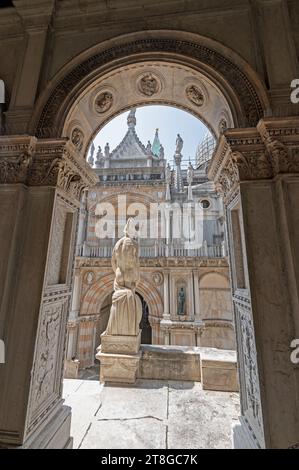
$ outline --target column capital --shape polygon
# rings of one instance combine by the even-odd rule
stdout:
[[[233,129],[226,132],[220,139],[217,150],[212,160],[208,175],[209,179],[214,180],[219,191],[223,192],[227,203],[238,187],[239,183],[248,181],[272,179],[279,174],[299,173],[299,117],[276,118],[265,118],[260,120],[256,128]]]
[[[0,156],[2,162],[0,172],[0,184],[11,184],[22,183],[27,186],[54,186],[76,199],[79,200],[81,192],[84,188],[94,186],[97,181],[97,177],[92,170],[87,162],[82,158],[73,144],[67,138],[53,139],[38,139],[35,137],[26,135],[24,136],[6,136],[0,137]]]

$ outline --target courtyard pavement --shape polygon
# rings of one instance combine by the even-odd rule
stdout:
[[[72,407],[72,423],[71,434],[74,439],[74,448],[92,449],[202,449],[231,448],[231,425],[236,423],[239,415],[239,397],[238,393],[203,391],[200,383],[171,381],[145,380],[138,380],[134,386],[105,386],[100,384],[94,372],[87,372],[84,379],[65,379],[63,393],[65,404]]]

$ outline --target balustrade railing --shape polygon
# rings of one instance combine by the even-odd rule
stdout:
[[[219,258],[226,257],[227,255],[225,243],[218,245],[208,245],[204,242],[199,248],[192,248],[180,243],[174,241],[169,243],[163,242],[157,242],[150,246],[140,246],[139,253],[141,258],[173,257],[191,257],[214,258]],[[77,246],[76,255],[81,257],[100,258],[111,258],[114,245],[105,246],[85,244]]]

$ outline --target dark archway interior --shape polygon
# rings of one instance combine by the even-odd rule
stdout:
[[[137,292],[142,304],[142,318],[140,324],[140,329],[142,330],[141,337],[141,344],[152,344],[152,329],[149,320],[149,309],[147,304],[143,297]]]

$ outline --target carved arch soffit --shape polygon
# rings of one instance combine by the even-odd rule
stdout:
[[[173,62],[185,60],[186,65],[193,63],[193,68],[202,67],[206,70],[214,71],[214,74],[221,77],[223,90],[225,82],[231,93],[234,93],[239,104],[238,114],[243,123],[236,123],[251,126],[256,126],[259,120],[264,114],[265,109],[268,105],[266,95],[261,84],[256,85],[257,78],[249,78],[245,72],[229,58],[229,53],[225,56],[212,47],[188,40],[181,40],[167,37],[128,40],[113,46],[107,44],[107,48],[97,52],[92,48],[93,54],[84,58],[80,63],[71,67],[71,63],[64,67],[69,71],[59,73],[59,79],[54,80],[55,85],[47,97],[41,96],[38,108],[43,110],[34,117],[35,123],[30,126],[38,137],[48,137],[57,135],[61,132],[66,114],[71,104],[70,100],[75,100],[78,94],[74,97],[74,89],[82,90],[91,83],[91,77],[98,78],[102,68],[111,65],[116,60],[123,60],[123,64],[135,61],[139,61],[141,56],[152,54],[153,60],[162,53]],[[201,39],[195,35],[198,42]],[[97,47],[103,47],[102,43]],[[188,32],[187,37],[192,34]],[[245,62],[242,67],[245,69]]]

